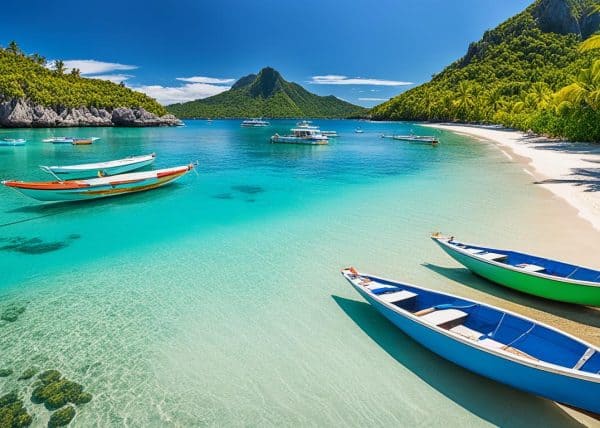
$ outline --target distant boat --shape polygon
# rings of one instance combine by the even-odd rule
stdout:
[[[403,332],[425,347],[456,364],[481,375],[524,391],[595,413],[600,413],[600,348],[532,319],[480,302],[420,287],[357,272],[353,267],[342,271],[343,276],[364,299]]]
[[[109,176],[129,172],[152,164],[155,159],[155,153],[149,155],[133,156],[121,159],[103,162],[61,166],[39,166],[42,170],[54,176],[59,179],[76,179]]]
[[[337,132],[338,131],[321,131],[321,134],[327,136],[329,138],[335,138],[339,136]]]
[[[19,139],[3,138],[5,139],[0,139],[0,146],[24,146],[27,140],[23,139]]]
[[[258,118],[253,118],[255,119],[244,120],[241,124],[242,127],[266,127],[270,125],[270,123],[269,122]]]
[[[359,127],[357,127],[354,132],[357,133],[363,133],[364,131]]]
[[[463,243],[456,240],[452,237],[448,238],[435,233],[432,238],[447,254],[476,274],[501,285],[515,289],[522,292],[558,301],[593,306],[600,306],[600,271],[580,266],[509,250],[504,250]]]
[[[293,128],[290,135],[282,135],[276,134],[271,137],[271,143],[288,144],[317,145],[324,145],[328,144],[328,137],[321,134],[321,133],[318,129],[308,128]]]
[[[46,143],[61,144],[91,144],[95,141],[99,139],[98,137],[85,138],[69,137],[59,136],[61,137],[52,137],[41,140]]]
[[[184,166],[141,172],[137,172],[84,180],[75,180],[44,182],[30,182],[7,180],[0,182],[5,186],[13,188],[30,197],[42,201],[50,202],[65,201],[74,201],[101,198],[155,189],[178,179],[194,168],[194,164]]]
[[[433,136],[428,136],[406,135],[382,135],[382,138],[387,138],[397,140],[424,144],[435,145],[439,144],[439,140]]]

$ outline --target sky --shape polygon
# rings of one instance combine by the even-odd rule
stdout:
[[[14,39],[26,53],[38,53],[50,60],[61,59],[70,67],[78,67],[85,76],[112,80],[149,94],[164,104],[208,97],[228,89],[235,80],[269,65],[280,71],[286,80],[295,82],[320,95],[333,95],[355,104],[373,106],[423,82],[465,53],[469,43],[480,39],[484,31],[492,28],[527,7],[531,0],[314,0],[295,1],[275,0],[234,1],[152,0],[63,0],[55,2],[44,0],[2,0],[0,19],[0,45],[5,46]]]

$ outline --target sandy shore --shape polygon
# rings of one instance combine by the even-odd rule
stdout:
[[[600,148],[593,144],[577,143],[571,143],[534,136],[530,136],[518,131],[492,127],[451,124],[427,124],[423,126],[446,130],[492,141],[502,147],[508,148],[515,154],[526,159],[525,171],[532,175],[533,181],[566,201],[577,210],[580,216],[592,224],[595,229],[600,230]],[[518,160],[505,151],[505,155],[512,160]]]

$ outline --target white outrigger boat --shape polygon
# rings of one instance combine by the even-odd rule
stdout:
[[[435,145],[439,144],[439,140],[434,136],[429,136],[407,135],[382,135],[382,138],[387,138],[396,140],[422,144]]]
[[[265,127],[270,126],[270,122],[263,120],[259,118],[254,118],[252,119],[244,120],[241,124],[242,127]]]
[[[23,139],[19,139],[5,138],[4,139],[0,139],[0,146],[12,146],[10,147],[19,146],[24,146],[27,140]]]
[[[318,129],[310,128],[295,128],[291,130],[292,134],[282,136],[277,133],[271,137],[271,142],[274,143],[292,144],[313,145],[324,145],[328,144],[328,137],[322,134]]]
[[[137,172],[83,180],[74,180],[43,182],[30,182],[7,180],[0,182],[5,186],[10,187],[32,198],[46,202],[75,201],[108,197],[150,190],[160,187],[176,180],[195,168],[195,164],[181,166],[151,171]]]
[[[48,166],[40,165],[40,168],[60,180],[67,179],[77,179],[109,176],[129,172],[152,164],[155,160],[156,155],[153,153],[148,155],[132,156],[121,159],[103,162],[61,166]]]
[[[52,137],[41,140],[46,143],[61,144],[83,145],[87,144],[91,144],[95,141],[99,139],[98,137],[83,138],[71,137],[67,137],[62,136],[58,137]]]

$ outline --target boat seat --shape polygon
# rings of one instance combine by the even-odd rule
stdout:
[[[595,352],[595,350],[591,348],[588,348],[584,353],[580,359],[578,361],[573,367],[574,370],[580,370],[585,364],[592,356]]]
[[[418,294],[405,290],[401,290],[403,291],[392,292],[378,296],[381,300],[390,303],[397,303],[411,299],[415,298]]]
[[[524,271],[529,272],[541,272],[545,270],[544,266],[540,266],[532,264],[522,263],[514,266]]]
[[[478,341],[478,344],[491,349],[501,350],[518,356],[527,358],[532,360],[539,361],[538,359],[524,352],[512,347],[508,346],[508,347],[504,344],[496,341],[487,337],[486,338]]]
[[[475,254],[479,257],[487,260],[494,261],[499,261],[507,258],[507,255],[490,252],[482,252],[484,253]]]
[[[462,248],[463,250],[464,251],[471,254],[478,254],[483,252],[484,251],[480,249],[470,248]]]
[[[384,284],[374,281],[370,281],[366,283],[365,288],[366,288],[372,291],[373,290],[383,288],[388,288],[392,289],[399,288],[396,286],[388,285]]]
[[[467,313],[457,309],[444,309],[440,310],[435,310],[431,312],[421,315],[419,318],[430,324],[441,327],[447,326],[451,324],[457,325],[469,315]]]
[[[472,340],[479,340],[483,335],[484,334],[480,332],[469,328],[462,324],[456,326],[449,329],[449,331],[453,332],[457,334]]]

